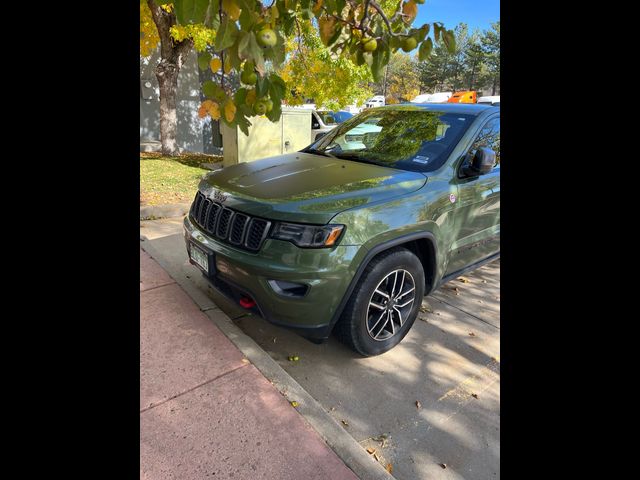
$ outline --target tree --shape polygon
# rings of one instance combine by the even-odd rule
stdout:
[[[255,115],[265,115],[272,121],[277,121],[281,113],[281,102],[291,90],[277,72],[286,60],[286,39],[299,38],[302,42],[301,22],[309,21],[334,61],[349,61],[356,66],[367,66],[375,81],[379,81],[392,54],[401,48],[406,52],[418,48],[418,58],[426,61],[435,45],[444,45],[454,51],[456,41],[453,31],[445,29],[443,23],[424,24],[419,29],[412,26],[421,0],[386,0],[382,3],[372,0],[273,0],[268,6],[257,0],[146,0],[159,36],[161,57],[156,74],[163,83],[160,88],[161,116],[161,138],[163,153],[176,152],[175,135],[177,123],[175,104],[177,76],[187,51],[196,48],[200,69],[210,68],[217,75],[215,79],[204,82],[202,87],[205,98],[199,110],[199,115],[221,120],[233,127],[237,126],[247,134],[250,123],[248,119]],[[244,85],[234,90],[224,78],[232,73],[239,75]],[[150,37],[143,31],[141,18],[141,55],[143,41],[150,42]]]
[[[418,68],[420,73],[421,86],[427,90],[431,90],[434,92],[441,90],[450,90],[455,91],[463,88],[463,79],[465,71],[465,62],[466,58],[465,53],[469,43],[468,29],[466,24],[461,23],[453,29],[455,42],[451,49],[442,44],[438,45],[434,50],[433,54],[429,62],[421,62]]]
[[[283,66],[278,72],[288,86],[284,100],[289,105],[300,105],[307,99],[313,99],[316,104],[332,110],[338,110],[351,103],[361,104],[373,94],[367,85],[371,78],[371,72],[367,65],[358,66],[345,57],[333,54],[322,42],[317,32],[309,20],[299,22],[297,36],[287,40],[287,60]]]
[[[479,79],[481,78],[485,60],[485,54],[480,41],[479,34],[475,30],[468,40],[467,46],[463,53],[465,57],[465,67],[464,82],[467,90],[477,90],[478,85],[480,85]]]
[[[499,83],[499,66],[500,62],[499,41],[499,22],[492,24],[492,30],[481,33],[475,31],[469,34],[467,27],[463,22],[454,28],[456,43],[454,49],[448,50],[443,45],[439,45],[435,48],[428,62],[419,62],[418,67],[421,89],[431,92],[441,91],[472,90],[477,90],[486,85],[491,83],[494,95]]]
[[[375,89],[377,94],[385,95],[387,99],[387,103],[392,103],[409,102],[420,93],[419,82],[419,74],[416,61],[407,53],[398,52],[392,55],[389,63],[386,68],[386,73],[382,81],[375,84]]]
[[[171,6],[159,5],[152,0],[147,0],[147,10],[141,5],[141,30],[144,34],[141,39],[141,53],[150,51],[154,41],[160,43],[160,60],[154,71],[158,80],[160,95],[160,134],[162,142],[162,154],[174,156],[178,153],[176,137],[177,129],[176,94],[178,75],[186,55],[193,46],[193,42],[189,37],[177,42],[171,35],[171,30],[176,24],[176,16]],[[150,28],[148,16],[150,15],[156,27],[155,32]]]
[[[491,24],[491,29],[484,32],[481,42],[484,53],[488,72],[487,77],[492,86],[492,95],[495,95],[500,83],[500,21]]]

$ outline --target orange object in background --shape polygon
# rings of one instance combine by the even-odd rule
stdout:
[[[477,91],[458,91],[453,94],[447,101],[449,103],[477,103]]]

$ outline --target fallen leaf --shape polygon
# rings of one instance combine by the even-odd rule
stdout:
[[[377,451],[374,448],[370,447],[369,446],[366,450],[369,454],[373,454]]]
[[[475,337],[476,336],[475,333],[471,332],[467,333],[469,334],[469,336]]]
[[[420,409],[421,407],[422,406],[420,401],[416,401],[415,403],[417,408]]]
[[[296,401],[291,401],[290,404],[295,408],[299,406],[299,403]]]
[[[390,473],[392,473],[393,467],[391,463],[388,463],[386,467],[386,470]]]
[[[241,361],[246,364],[247,363],[249,363],[249,360],[247,358],[243,358]]]
[[[447,467],[447,465],[443,463],[440,463],[442,464],[438,464],[444,469],[448,468]]]
[[[375,453],[373,455],[375,459],[375,460],[379,462],[380,461],[380,457]]]
[[[344,421],[346,420],[341,420],[341,422],[344,426],[348,426],[349,425],[348,422]]]
[[[330,410],[331,411],[335,411],[335,407],[331,407]]]
[[[462,276],[457,279],[457,280],[463,283],[468,283],[471,281],[467,278]]]
[[[423,303],[420,308],[420,312],[427,313],[433,313],[433,311],[431,307],[428,303],[424,302]]]
[[[472,396],[472,397],[476,399],[478,399],[478,395],[474,393],[470,395]]]

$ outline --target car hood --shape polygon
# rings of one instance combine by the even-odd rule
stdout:
[[[375,202],[386,201],[421,188],[427,182],[424,174],[300,152],[296,152],[251,162],[240,163],[211,173],[204,177],[199,187],[201,192],[213,199],[222,200],[224,205],[251,215],[277,220],[323,224],[329,222],[333,216],[342,211]]]

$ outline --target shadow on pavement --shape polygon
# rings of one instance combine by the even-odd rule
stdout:
[[[500,374],[499,351],[499,260],[464,276],[469,282],[454,280],[425,299],[424,307],[430,311],[421,313],[408,335],[395,349],[377,357],[363,358],[332,337],[324,344],[316,345],[286,330],[270,324],[259,317],[248,315],[212,289],[196,268],[188,263],[182,233],[167,235],[166,228],[161,237],[147,239],[172,267],[171,273],[193,281],[212,303],[226,313],[330,413],[365,448],[373,448],[383,464],[392,463],[394,476],[400,480],[443,478],[491,479],[499,477]],[[299,355],[299,361],[291,362],[286,359],[292,354]]]

